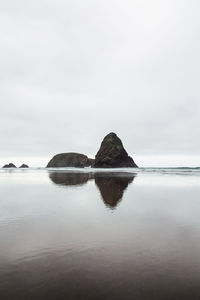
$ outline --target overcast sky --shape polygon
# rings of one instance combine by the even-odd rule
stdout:
[[[94,156],[99,148],[101,140],[108,132],[115,131],[121,139],[126,149],[139,165],[170,165],[174,164],[185,165],[200,165],[200,83],[200,2],[196,0],[170,0],[166,1],[156,0],[65,0],[0,0],[0,25],[1,29],[0,48],[0,86],[1,98],[0,121],[0,165],[6,162],[22,162],[44,165],[52,155],[62,152],[78,152]]]

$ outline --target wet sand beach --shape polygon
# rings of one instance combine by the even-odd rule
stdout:
[[[89,169],[58,169],[0,170],[0,299],[4,300],[11,299],[30,300],[59,299],[106,299],[171,300],[200,299],[200,169],[141,169],[93,170]]]

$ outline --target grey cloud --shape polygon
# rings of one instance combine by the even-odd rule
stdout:
[[[0,44],[1,53],[0,60],[1,67],[0,76],[1,107],[0,114],[0,133],[1,143],[0,156],[49,156],[57,152],[76,151],[94,155],[98,149],[100,141],[107,132],[114,131],[121,137],[129,153],[139,155],[199,155],[199,137],[200,131],[199,108],[199,81],[200,60],[199,56],[200,44],[199,38],[200,24],[198,13],[200,6],[198,1],[187,1],[172,0],[165,2],[156,0],[130,1],[79,1],[54,1],[13,1],[0,2],[0,25],[2,29]]]

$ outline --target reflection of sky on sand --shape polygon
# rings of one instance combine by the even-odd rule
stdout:
[[[98,300],[103,290],[112,299],[113,289],[120,286],[115,298],[126,295],[126,299],[132,299],[140,292],[145,300],[150,296],[154,299],[198,299],[195,295],[199,296],[200,268],[199,258],[200,246],[200,203],[199,198],[200,186],[195,176],[163,175],[155,175],[140,173],[133,180],[132,175],[106,174],[64,174],[54,176],[52,172],[30,170],[26,172],[0,173],[0,238],[1,242],[0,261],[0,296],[3,285],[12,295],[21,289],[20,280],[27,283],[22,288],[32,291],[32,283],[37,291],[44,291],[45,287],[50,291],[53,287],[66,292],[66,285],[71,294],[76,293],[73,288],[74,284],[79,286],[79,290],[84,294],[85,289],[91,283],[90,289],[99,292],[92,295]],[[118,199],[122,196],[120,203],[115,201],[116,210],[107,209],[114,204],[101,201],[103,197],[113,200],[112,186],[121,192],[114,194],[114,200]],[[56,184],[52,182],[52,178],[56,180]],[[159,291],[156,296],[153,291]]]

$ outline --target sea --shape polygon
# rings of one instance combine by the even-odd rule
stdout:
[[[76,300],[115,300],[200,300],[200,168],[137,168],[119,169],[65,168],[59,169],[32,168],[28,169],[0,169],[0,300]]]

